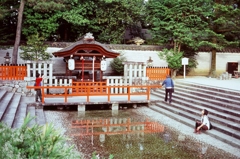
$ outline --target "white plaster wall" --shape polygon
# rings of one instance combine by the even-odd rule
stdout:
[[[142,62],[146,63],[150,56],[152,58],[153,62],[153,66],[158,67],[167,67],[167,65],[166,61],[159,59],[158,55],[158,51],[143,51],[123,50],[113,50],[122,54],[126,57],[128,61],[141,62]],[[230,62],[238,62],[238,71],[240,71],[240,53],[231,53],[225,52],[227,53],[217,53],[216,60],[217,61],[216,66],[216,73],[219,74],[226,71],[227,69],[227,63]],[[211,63],[211,52],[199,52],[196,58],[198,62],[198,64],[197,68],[192,70],[188,75],[198,75],[205,76],[209,74],[210,67]],[[62,58],[57,58],[53,57],[52,60],[54,61],[53,68],[53,72],[56,73],[61,73],[65,72],[65,63],[64,63]],[[4,50],[0,50],[0,64],[3,64],[5,60],[4,57],[6,54],[6,52],[9,52],[11,57],[12,57],[12,48]],[[52,53],[57,51],[61,49],[62,48],[54,48],[49,47],[46,52]],[[107,61],[108,71],[105,73],[111,72],[111,70],[110,63],[112,59],[107,59]],[[25,63],[22,59],[18,58],[18,63],[21,64]],[[21,50],[18,51],[21,52]]]
[[[142,62],[144,62],[146,64],[148,59],[149,59],[150,56],[153,61],[153,66],[158,67],[167,67],[168,65],[166,61],[159,58],[158,53],[158,51],[142,51],[126,50],[115,50],[115,51],[120,53],[127,58],[127,61]]]
[[[227,66],[228,62],[238,62],[238,71],[240,71],[240,53],[231,53],[225,52],[227,53],[217,53],[216,58],[216,74],[220,74],[227,71]],[[199,52],[196,58],[198,62],[197,68],[193,69],[188,75],[201,75],[203,76],[208,75],[211,67],[211,52]]]

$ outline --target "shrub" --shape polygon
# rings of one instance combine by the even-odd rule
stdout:
[[[9,159],[38,159],[45,158],[58,159],[56,158],[63,159],[76,158],[80,158],[79,153],[73,149],[73,146],[68,146],[67,141],[68,139],[60,134],[59,132],[55,130],[52,124],[47,124],[43,126],[35,125],[32,127],[28,127],[29,122],[34,118],[28,114],[24,120],[24,123],[21,128],[17,129],[12,129],[0,122],[0,146],[1,144],[0,153],[0,158]]]
[[[113,59],[113,61],[111,61],[110,65],[113,70],[115,73],[115,74],[119,75],[123,75],[124,71],[124,66],[123,62],[126,61],[126,57],[124,57],[121,53],[121,55]]]

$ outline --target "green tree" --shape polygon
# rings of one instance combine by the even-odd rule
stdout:
[[[197,50],[200,46],[202,39],[201,39],[205,32],[205,28],[207,27],[208,23],[204,21],[204,17],[210,16],[209,15],[210,6],[205,4],[208,2],[205,0],[193,1],[195,0],[184,0],[180,1],[172,0],[165,0],[161,1],[155,0],[149,0],[146,6],[147,18],[147,22],[149,22],[151,28],[151,32],[154,40],[157,44],[163,44],[172,43],[170,51],[166,49],[161,52],[158,57],[166,59],[170,68],[172,69],[173,77],[176,73],[182,67],[181,62],[182,57],[186,55],[191,58],[191,67],[196,67],[196,62],[194,59],[195,51],[192,52],[192,54],[185,54],[182,48],[184,46]]]
[[[201,40],[201,36],[205,33],[205,28],[207,27],[208,23],[203,20],[203,17],[209,16],[210,12],[210,7],[206,4],[208,0],[197,0],[199,1],[191,0],[183,0],[179,1],[173,0],[165,0],[161,1],[155,0],[151,0],[147,3],[146,10],[148,15],[147,17],[147,21],[150,25],[153,38],[158,40],[158,44],[165,44],[173,41],[173,48],[174,52],[180,52],[182,44],[186,45],[193,48],[198,48]]]
[[[6,8],[4,4],[5,0],[0,0],[0,20],[2,23],[5,16],[6,16],[6,12],[7,12]],[[0,29],[0,35],[1,37],[1,32],[3,32],[3,30],[1,26]],[[0,42],[3,42],[3,38],[4,40],[3,36],[0,40]]]
[[[119,54],[121,55],[113,59],[113,61],[111,61],[110,65],[113,70],[115,74],[119,75],[123,75],[124,71],[124,66],[123,62],[127,61],[126,60],[126,58],[123,54]]]
[[[210,2],[211,8],[211,13],[210,15],[205,17],[205,21],[208,22],[208,28],[205,29],[207,33],[203,34],[202,41],[200,44],[203,45],[210,47],[211,49],[212,56],[211,61],[211,67],[210,71],[209,76],[215,77],[216,75],[216,51],[220,51],[224,48],[229,47],[234,47],[238,46],[239,48],[240,34],[240,19],[239,21],[240,15],[240,1],[238,0],[214,0],[211,4]]]
[[[0,20],[4,18],[6,15],[6,14],[8,11],[6,7],[6,1],[8,0],[0,0]]]
[[[18,13],[16,33],[14,46],[12,56],[12,64],[17,64],[18,50],[21,38],[21,34],[22,26],[23,15],[24,7],[26,2],[25,0],[21,0],[20,3],[19,10],[18,8]]]
[[[45,39],[41,37],[40,38],[38,34],[34,35],[29,36],[26,46],[21,46],[21,49],[24,51],[20,53],[20,57],[24,60],[36,60],[34,61],[41,60],[47,60],[51,58],[52,57],[46,50],[48,46],[43,44]]]
[[[9,40],[13,38],[15,34],[13,33],[16,31],[17,17],[17,11],[15,7],[17,3],[17,1],[4,0],[0,0],[0,38],[0,43],[4,43],[2,44],[8,43]]]
[[[41,9],[44,11],[48,10],[48,12],[50,12],[56,9],[60,9],[64,7],[64,5],[61,5],[61,2],[65,2],[64,0],[60,1],[61,0],[57,1],[58,2],[47,0],[49,1],[43,0],[36,1],[32,0],[21,0],[20,3],[20,5],[18,11],[18,16],[17,25],[15,41],[13,51],[12,58],[12,62],[13,64],[17,64],[17,62],[18,50],[21,38],[22,29],[22,25],[24,10],[25,4],[28,4],[30,7],[32,3],[32,7],[36,10]],[[35,34],[41,32],[40,30],[39,32],[35,32]],[[44,36],[44,35],[45,34],[41,35]],[[49,26],[44,26],[47,27]],[[38,3],[35,3],[36,2]]]
[[[216,66],[216,52],[230,46],[239,45],[240,25],[239,17],[240,17],[239,5],[240,2],[235,0],[214,0],[216,1],[208,0],[183,0],[179,1],[173,0],[165,0],[161,1],[155,0],[150,0],[147,5],[148,16],[147,20],[151,26],[154,39],[160,44],[169,42],[173,42],[173,51],[181,52],[182,43],[196,50],[202,46],[207,46],[211,48],[212,56],[211,65],[210,76],[215,76]]]
[[[140,22],[144,9],[143,0],[133,0],[135,1],[129,0],[105,0],[105,2],[99,3],[100,10],[96,10],[96,16],[97,14],[95,25],[99,25],[99,33],[100,31],[99,37],[100,41],[108,43],[121,43],[123,39],[123,38],[126,28],[136,25]]]

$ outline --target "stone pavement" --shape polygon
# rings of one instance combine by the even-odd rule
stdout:
[[[209,78],[205,76],[186,76],[185,79],[182,77],[178,77],[173,81],[182,81],[192,83],[196,83],[201,85],[205,85],[211,87],[216,87],[220,88],[233,90],[238,91],[240,91],[240,78],[234,78],[227,80],[220,80],[216,78]]]

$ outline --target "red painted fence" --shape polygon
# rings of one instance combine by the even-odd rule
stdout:
[[[147,67],[146,70],[146,76],[149,77],[149,80],[164,80],[166,77],[166,75],[170,75],[170,69],[166,67]]]
[[[5,65],[7,64],[3,65],[4,64],[0,65],[0,80],[24,80],[24,77],[28,76],[27,75],[27,66],[22,64],[18,65]]]

